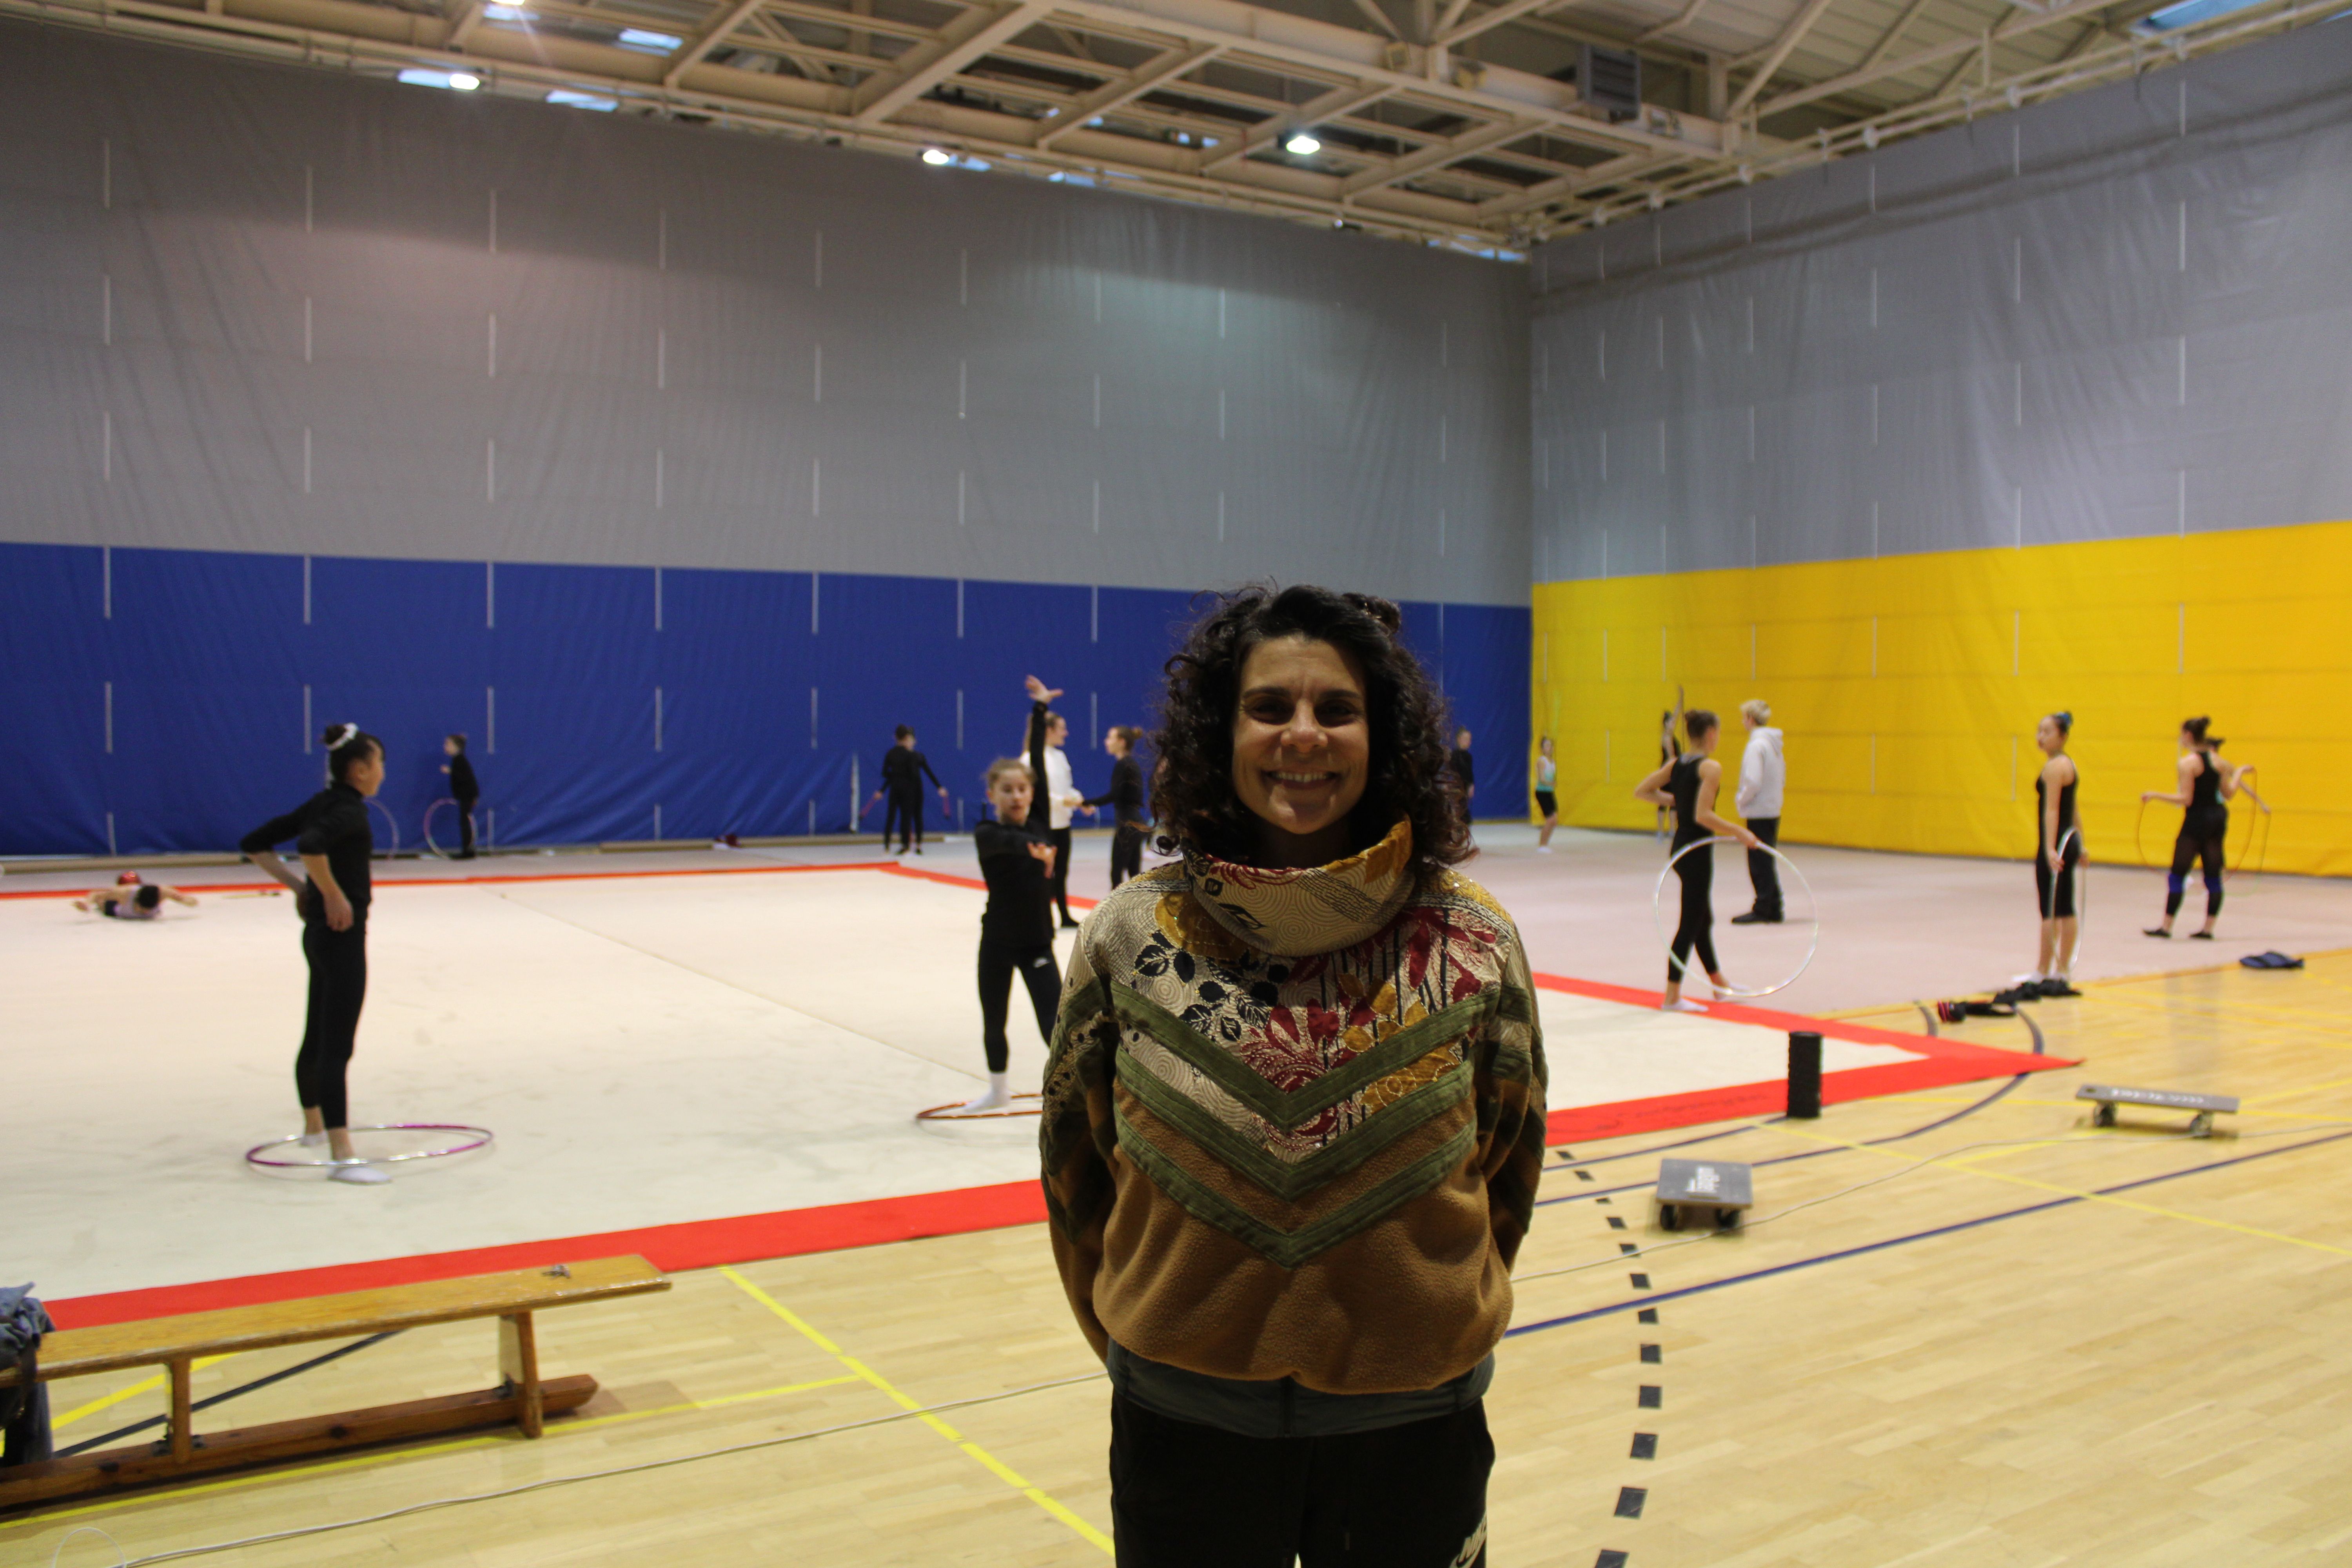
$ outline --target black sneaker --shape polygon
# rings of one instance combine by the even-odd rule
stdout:
[[[2157,928],[2145,928],[2143,934],[2148,937],[2167,940],[2170,939],[2172,932],[2161,927]]]
[[[1771,923],[1774,918],[1752,910],[1730,917],[1729,924],[1745,925],[1756,923]]]

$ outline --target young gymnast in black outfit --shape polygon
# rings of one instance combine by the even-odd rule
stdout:
[[[1720,786],[1721,768],[1712,754],[1719,736],[1716,715],[1706,710],[1689,710],[1684,717],[1690,752],[1670,761],[1637,785],[1634,797],[1675,809],[1675,827],[1670,856],[1714,836],[1732,837],[1752,850],[1759,842],[1749,830],[1718,816],[1713,808]],[[1674,863],[1681,887],[1681,910],[1662,1003],[1664,1010],[1698,1013],[1707,1009],[1680,995],[1692,953],[1718,992],[1727,988],[1712,943],[1711,887],[1713,865],[1711,847],[1693,852]]]
[[[2255,770],[2252,764],[2233,766],[2219,755],[2223,739],[2209,735],[2210,718],[2199,717],[2184,721],[2180,732],[2179,787],[2175,793],[2142,792],[2142,804],[2157,802],[2186,807],[2183,822],[2177,838],[2168,879],[2168,895],[2161,924],[2145,931],[2151,937],[2169,938],[2184,896],[2187,874],[2192,864],[2201,863],[2202,880],[2208,896],[2203,929],[2189,934],[2194,939],[2212,940],[2223,895],[2224,854],[2229,824],[2227,802],[2242,789],[2260,805],[2249,782]]]
[[[2044,716],[2037,726],[2037,745],[2048,758],[2037,777],[2035,881],[2042,921],[2036,970],[2020,982],[2020,990],[2044,996],[2079,995],[2071,985],[2071,969],[2079,943],[2077,886],[2084,852],[2075,807],[2080,773],[2065,750],[2071,734],[2072,712],[2062,711]]]
[[[294,1069],[308,1142],[323,1134],[330,1145],[333,1180],[367,1185],[389,1181],[388,1174],[355,1157],[348,1129],[346,1076],[366,991],[366,920],[371,896],[373,836],[365,803],[381,786],[384,774],[383,743],[352,723],[331,727],[325,732],[331,784],[309,801],[245,836],[239,850],[295,893],[310,979],[306,1028]],[[274,848],[294,838],[309,879],[298,879]]]
[[[898,853],[911,847],[915,854],[921,854],[924,802],[921,778],[929,776],[941,801],[944,820],[950,795],[922,753],[915,748],[916,734],[908,725],[896,726],[894,744],[885,754],[880,768],[880,784],[866,804],[866,809],[888,795],[881,840],[887,852],[895,826],[900,839]]]
[[[1087,800],[1084,806],[1090,811],[1105,805],[1111,805],[1116,829],[1110,857],[1110,886],[1115,889],[1124,879],[1139,874],[1141,848],[1149,828],[1141,772],[1132,753],[1140,731],[1133,726],[1112,726],[1104,738],[1104,747],[1114,758],[1109,789],[1105,794]]]
[[[476,836],[474,810],[480,795],[479,784],[466,752],[467,738],[464,733],[451,733],[445,737],[445,752],[450,759],[441,769],[449,778],[452,796],[457,805],[462,846],[455,858],[467,859],[476,857]]]
[[[993,1110],[1009,1103],[1009,1045],[1006,1031],[1012,975],[1017,969],[1027,986],[1041,1037],[1051,1038],[1060,998],[1062,978],[1054,952],[1051,878],[1056,857],[1055,846],[1034,825],[1032,816],[1033,782],[1028,765],[1005,757],[991,765],[986,784],[997,818],[976,826],[973,839],[988,891],[978,958],[978,981],[983,1016],[983,1042],[989,1078],[988,1090],[961,1107],[966,1111]]]

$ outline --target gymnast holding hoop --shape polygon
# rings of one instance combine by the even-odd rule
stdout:
[[[1749,829],[1721,818],[1714,811],[1722,769],[1712,754],[1720,737],[1716,714],[1705,710],[1687,710],[1683,718],[1690,749],[1644,778],[1633,792],[1635,798],[1675,809],[1675,827],[1670,851],[1682,890],[1680,923],[1670,947],[1668,974],[1661,1005],[1662,1010],[1705,1014],[1706,1007],[1680,994],[1688,962],[1693,951],[1717,994],[1731,990],[1717,965],[1712,938],[1711,885],[1713,866],[1711,848],[1684,856],[1680,852],[1714,836],[1731,837],[1754,851],[1760,842]]]
[[[2037,777],[2037,847],[2034,865],[2041,923],[2036,969],[2020,982],[2018,989],[2029,996],[2061,997],[2081,994],[2071,984],[2071,969],[2079,950],[2078,885],[2084,851],[2075,806],[2080,773],[2066,751],[2074,716],[2063,710],[2043,716],[2037,726],[2036,743],[2047,758]]]
[[[2207,893],[2206,919],[2201,930],[2189,933],[2191,939],[2212,940],[2223,899],[2224,853],[2230,820],[2226,802],[2242,791],[2267,811],[2250,782],[2256,770],[2252,764],[2232,765],[2219,754],[2224,740],[2209,735],[2210,717],[2185,720],[2179,731],[2179,786],[2174,793],[2142,792],[2141,804],[2160,803],[2185,807],[2168,878],[2168,897],[2160,925],[2144,931],[2150,937],[2169,939],[2184,896],[2187,872],[2192,864],[2201,862],[2202,879]]]
[[[238,847],[255,864],[293,891],[303,927],[302,947],[310,973],[306,1026],[294,1072],[305,1119],[304,1142],[326,1140],[330,1148],[332,1180],[357,1184],[382,1184],[390,1175],[355,1155],[349,1132],[346,1076],[366,991],[366,919],[372,890],[370,862],[374,841],[365,804],[384,781],[383,742],[350,722],[325,731],[331,784],[307,803],[248,833]],[[298,879],[274,847],[294,838],[309,879]]]

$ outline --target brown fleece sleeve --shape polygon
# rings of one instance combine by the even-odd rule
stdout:
[[[1528,1228],[1545,1153],[1547,1073],[1535,994],[1524,952],[1514,930],[1499,983],[1505,994],[1479,1045],[1476,1087],[1481,1131],[1480,1169],[1487,1185],[1489,1221],[1497,1252],[1507,1268],[1513,1261]]]
[[[1107,1353],[1108,1337],[1094,1304],[1094,1284],[1101,1265],[1105,1226],[1115,1194],[1111,1164],[1117,1143],[1110,1089],[1118,1029],[1104,976],[1096,970],[1083,941],[1070,960],[1043,1087],[1040,1142],[1042,1177],[1055,1258],[1077,1324],[1099,1357]]]

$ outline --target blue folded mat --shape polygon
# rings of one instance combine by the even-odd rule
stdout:
[[[2251,969],[2272,970],[2302,970],[2305,966],[2305,960],[2274,951],[2241,957],[2241,965]]]

